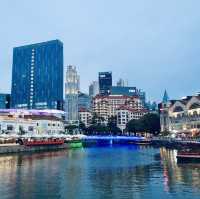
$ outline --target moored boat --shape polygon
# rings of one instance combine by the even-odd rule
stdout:
[[[187,162],[200,162],[200,151],[188,150],[184,150],[186,151],[178,151],[177,156],[177,162],[181,163],[182,162],[186,163]]]
[[[63,139],[55,138],[49,138],[47,139],[17,139],[19,140],[15,141],[21,145],[30,146],[47,146],[56,145],[60,145],[64,144],[64,140]]]
[[[151,140],[147,139],[145,139],[143,140],[134,141],[136,142],[133,144],[140,145],[147,145],[151,144]]]
[[[83,146],[81,139],[79,139],[76,138],[71,140],[66,140],[63,142],[69,144],[69,147],[72,148],[82,148]]]

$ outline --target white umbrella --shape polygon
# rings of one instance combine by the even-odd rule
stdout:
[[[85,138],[87,136],[82,134],[76,134],[78,135],[74,135],[74,137],[81,139]]]
[[[9,138],[9,135],[4,133],[5,134],[0,134],[0,137],[3,138]]]

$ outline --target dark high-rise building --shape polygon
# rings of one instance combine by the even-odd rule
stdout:
[[[112,86],[110,89],[110,94],[113,95],[117,95],[132,96],[137,96],[141,99],[143,107],[144,105],[145,107],[146,101],[146,94],[145,92],[140,90],[141,89],[137,89],[136,87],[118,86]]]
[[[63,109],[63,44],[58,40],[53,40],[49,41],[25,46],[17,47],[13,49],[13,58],[12,79],[11,102],[11,106],[14,108],[37,109]]]
[[[99,72],[99,91],[100,95],[109,95],[110,93],[110,89],[112,85],[112,72]]]
[[[9,109],[10,107],[10,94],[0,94],[0,109]]]
[[[110,90],[110,94],[113,95],[118,95],[133,96],[137,96],[138,94],[138,89],[136,87],[132,87],[118,86],[112,86]]]
[[[78,109],[80,110],[81,109],[85,109],[90,110],[91,108],[91,97],[88,95],[84,93],[80,92],[79,91],[78,98]]]

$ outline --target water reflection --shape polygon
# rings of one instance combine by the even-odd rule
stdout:
[[[57,190],[59,185],[59,180],[56,179],[59,177],[55,174],[60,170],[59,164],[54,164],[55,162],[59,162],[60,158],[61,158],[68,152],[61,151],[59,152],[53,152],[33,154],[19,155],[14,155],[4,156],[0,157],[0,177],[1,175],[0,193],[6,198],[30,198],[30,193],[32,193],[33,198],[42,191],[41,195],[46,194],[50,190]],[[53,179],[58,181],[56,183],[50,183]],[[40,183],[47,185],[40,188]],[[55,194],[51,195],[55,197]]]
[[[196,163],[190,164],[177,164],[176,155],[177,155],[177,151],[175,150],[171,150],[163,148],[161,148],[160,151],[163,167],[163,176],[165,188],[168,192],[169,191],[173,192],[174,190],[175,185],[180,184],[190,187],[192,186],[194,188],[200,189],[200,164]]]
[[[183,198],[183,191],[189,199],[199,198],[200,190],[200,164],[177,164],[176,159],[176,151],[170,150],[163,148],[159,149],[155,149],[147,147],[109,147],[105,148],[95,148],[63,151],[21,155],[0,156],[0,189],[1,199],[42,199],[46,198],[51,199],[80,198],[82,199],[87,198],[133,198],[137,199],[162,197],[163,198]]]

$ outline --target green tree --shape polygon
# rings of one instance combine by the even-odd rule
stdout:
[[[91,120],[91,125],[95,125],[97,122],[97,118],[98,118],[96,113],[94,113]]]
[[[121,133],[121,129],[117,127],[117,117],[115,116],[111,116],[108,120],[108,122],[107,127],[110,133],[114,135],[120,134]]]
[[[65,130],[67,130],[69,134],[73,134],[75,129],[77,129],[77,126],[75,125],[69,125],[65,127]]]
[[[158,114],[154,113],[149,113],[145,115],[140,119],[140,121],[142,124],[144,128],[144,131],[152,134],[159,134],[160,130],[160,119]]]
[[[87,132],[89,135],[98,134],[99,135],[108,134],[109,131],[107,126],[100,124],[94,124],[92,125],[87,128]]]
[[[135,134],[141,132],[147,132],[153,134],[158,134],[160,131],[160,119],[158,115],[159,114],[152,113],[148,113],[138,120],[131,120],[127,123],[126,128],[127,131],[129,132],[133,132]]]
[[[83,132],[85,132],[87,129],[85,125],[81,120],[79,124],[79,129]]]
[[[134,120],[130,120],[127,124],[126,127],[126,131],[134,133],[136,136],[136,133],[143,132],[144,131],[144,127],[142,122],[140,121],[142,120],[138,120],[132,119]]]
[[[98,124],[102,124],[105,120],[105,118],[97,115],[98,114],[94,113],[92,118],[91,123],[93,125]]]

